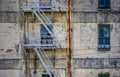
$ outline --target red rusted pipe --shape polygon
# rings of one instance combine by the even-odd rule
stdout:
[[[68,60],[68,77],[72,77],[72,0],[68,0],[68,36],[69,42],[68,40],[69,46],[69,51],[68,54],[69,52],[68,57],[69,55]]]

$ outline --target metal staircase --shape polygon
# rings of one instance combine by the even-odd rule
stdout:
[[[36,16],[39,21],[40,22],[41,22],[44,27],[53,38],[54,40],[54,45],[49,45],[52,46],[60,46],[61,44],[56,40],[52,30],[54,28],[49,25],[53,25],[53,24],[50,20],[46,15],[43,10],[39,7],[38,6],[37,4],[36,6],[33,0],[34,7],[35,5],[36,7],[33,8],[33,7],[29,7],[33,9],[30,11]],[[43,45],[35,45],[31,44],[33,45],[23,45],[26,46],[33,46],[34,47],[34,51],[42,64],[46,71],[49,75],[51,77],[59,77],[54,73],[53,68],[54,68],[51,62],[47,56],[44,50],[44,48],[43,50],[41,46]],[[21,8],[27,8],[25,6]],[[39,50],[37,47],[35,46],[39,46]],[[53,2],[55,2],[54,0]],[[47,46],[49,46],[48,44]]]
[[[45,49],[40,48],[38,52],[38,49],[36,48],[34,48],[34,50],[39,59],[46,71],[49,75],[51,77],[53,77],[53,75],[56,77],[56,76],[53,70],[52,69],[54,68],[51,62],[47,56],[44,50]],[[49,33],[53,38],[54,40],[55,37],[52,30],[53,28],[49,25],[53,25],[51,21],[49,20],[45,14],[41,9],[37,10],[35,10],[37,9],[33,10],[33,12],[38,19],[43,25],[44,27]],[[56,40],[55,43],[58,43]],[[40,51],[40,52],[39,53],[39,51]]]
[[[36,10],[33,10],[33,12],[38,19],[43,25],[45,28],[54,39],[55,35],[54,37],[52,30],[53,28],[49,25],[54,25],[52,23],[47,17],[44,12],[40,9]]]
[[[52,70],[53,66],[51,62],[47,56],[45,52],[44,49],[41,49],[40,47],[39,51],[38,50],[37,48],[34,48],[34,51],[35,51],[36,55],[37,55],[44,68],[45,68],[46,71],[49,74],[50,77],[53,77],[53,75],[55,76],[55,74],[54,71]],[[54,74],[52,75],[52,74]],[[40,52],[39,52],[40,51]]]
[[[33,1],[33,5],[34,5],[34,7],[27,6],[27,9],[28,7],[33,9],[31,9],[31,12],[37,17],[38,20],[39,20],[39,22],[41,22],[42,25],[44,26],[45,29],[48,31],[49,34],[50,34],[50,36],[53,38],[54,41],[53,41],[53,45],[50,44],[50,45],[41,45],[40,43],[39,45],[31,44],[28,45],[27,43],[26,45],[23,46],[34,46],[35,45],[35,46],[55,46],[58,47],[59,46],[60,47],[60,46],[63,47],[62,44],[60,44],[60,42],[56,38],[54,35],[54,33],[53,33],[53,27],[51,25],[53,25],[53,23],[51,22],[51,20],[46,16],[46,14],[44,13],[43,9],[41,9],[41,7],[38,7],[38,5],[36,5],[36,3]],[[55,0],[52,0],[52,2],[57,3],[58,4]],[[25,6],[21,8],[26,8]],[[37,6],[35,7],[35,6]],[[59,5],[60,6],[60,5]],[[37,7],[37,8],[36,8]]]
[[[56,38],[53,33],[53,27],[50,25],[54,25],[53,24],[48,18],[45,14],[41,9],[37,10],[33,10],[33,12],[38,19],[42,24],[44,27],[52,37],[54,41],[52,42],[54,42],[54,46],[61,46],[61,45],[56,39]]]

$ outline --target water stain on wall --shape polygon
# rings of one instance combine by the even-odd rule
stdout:
[[[13,49],[8,49],[7,48],[6,53],[9,53],[13,51]]]

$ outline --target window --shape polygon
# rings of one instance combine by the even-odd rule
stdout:
[[[41,26],[41,44],[53,44],[53,38],[48,32],[42,24]],[[49,29],[51,27],[52,29],[52,26],[48,26]],[[52,31],[52,30],[51,29],[51,31]]]
[[[47,74],[42,74],[42,77],[51,77]],[[53,77],[54,77],[53,73],[52,76]]]
[[[110,73],[106,72],[107,73],[98,73],[98,77],[110,77]]]
[[[103,9],[109,9],[110,7],[110,0],[98,0],[98,8]]]
[[[100,24],[98,26],[98,48],[101,49],[110,49],[110,25]]]

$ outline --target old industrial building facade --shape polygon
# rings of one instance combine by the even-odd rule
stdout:
[[[0,0],[0,77],[57,77],[69,77],[69,71],[68,67],[69,67],[68,61],[69,57],[69,48],[68,39],[69,41],[68,32],[68,0]],[[72,30],[72,60],[71,58],[72,64],[72,77],[104,77],[102,76],[110,77],[120,77],[120,0],[72,0],[72,27],[71,32]]]

